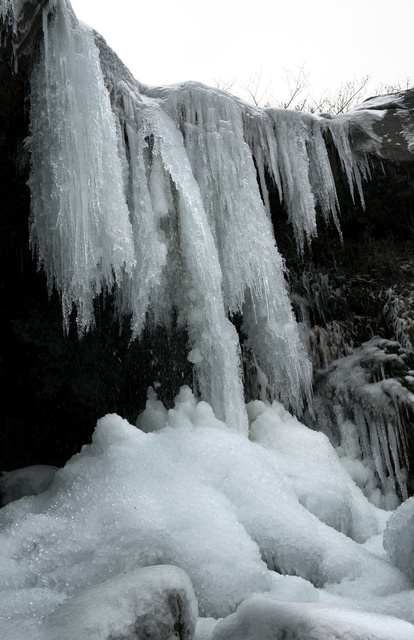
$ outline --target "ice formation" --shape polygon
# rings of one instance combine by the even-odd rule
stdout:
[[[56,287],[60,294],[66,331],[74,309],[80,335],[94,324],[94,302],[100,291],[114,292],[120,315],[130,315],[134,338],[140,336],[146,322],[168,325],[175,309],[180,325],[186,327],[189,339],[188,358],[193,364],[201,397],[211,403],[217,416],[246,434],[247,424],[243,402],[239,338],[230,318],[242,313],[245,345],[257,360],[276,396],[300,415],[304,398],[310,399],[311,367],[301,343],[285,285],[283,261],[276,247],[269,212],[265,173],[271,175],[290,214],[300,250],[316,233],[316,210],[337,223],[338,204],[325,138],[332,136],[349,180],[361,193],[361,180],[367,173],[367,149],[376,143],[371,128],[378,113],[369,114],[363,119],[364,143],[355,151],[349,139],[349,116],[334,121],[283,110],[258,110],[223,92],[192,83],[173,87],[150,88],[133,81],[128,74],[113,75],[113,59],[101,42],[99,52],[92,32],[78,23],[67,1],[56,2],[52,17],[49,6],[44,8],[44,36],[42,50],[32,75],[30,147],[32,162],[30,182],[32,197],[31,242],[51,288]]]
[[[315,409],[318,416],[318,427],[327,434],[336,445],[345,465],[369,498],[376,504],[392,510],[398,503],[396,488],[406,500],[408,496],[405,422],[409,421],[414,408],[414,395],[398,380],[385,374],[388,368],[404,370],[403,351],[399,343],[377,337],[363,344],[349,355],[336,360],[324,371],[320,372],[315,387]],[[364,463],[365,474],[360,475],[360,462]]]
[[[290,407],[299,415],[310,394],[311,367],[302,345],[285,286],[283,261],[276,248],[270,216],[267,180],[273,180],[291,218],[300,253],[317,233],[317,211],[339,227],[337,199],[326,140],[331,138],[352,191],[363,201],[362,182],[369,172],[368,153],[378,144],[371,127],[381,113],[368,111],[354,123],[352,115],[329,119],[280,110],[258,110],[223,92],[194,83],[158,88],[142,86],[127,73],[99,37],[78,22],[67,0],[54,0],[43,8],[43,37],[31,78],[30,138],[32,207],[29,239],[50,287],[60,293],[65,331],[75,316],[80,336],[94,325],[94,305],[100,292],[113,294],[120,317],[130,316],[133,337],[139,338],[146,323],[169,326],[174,312],[188,335],[188,357],[196,374],[195,390],[183,387],[169,412],[150,391],[147,407],[134,426],[115,414],[99,420],[92,442],[58,471],[45,492],[12,502],[0,511],[0,636],[9,640],[57,640],[66,637],[106,639],[147,632],[141,614],[157,633],[176,635],[176,614],[181,637],[193,637],[198,599],[199,619],[194,635],[198,640],[233,637],[266,640],[275,637],[326,637],[414,638],[412,571],[401,570],[406,557],[398,551],[400,540],[406,540],[412,517],[407,507],[389,520],[382,548],[382,536],[389,514],[370,503],[347,471],[364,476],[351,445],[340,460],[324,434],[308,429],[286,410]],[[242,317],[241,331],[257,368],[261,399],[244,404],[238,333],[232,321]],[[20,3],[1,1],[0,13],[16,17]],[[371,437],[389,458],[381,424]],[[403,469],[390,465],[399,483],[403,487]],[[406,621],[380,618],[377,614],[393,615]],[[276,399],[270,406],[267,385]]]

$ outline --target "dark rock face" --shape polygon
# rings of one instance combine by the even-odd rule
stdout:
[[[2,303],[0,311],[0,329],[3,343],[1,357],[2,388],[4,392],[0,433],[0,469],[8,470],[34,464],[62,464],[89,439],[98,418],[106,413],[116,412],[132,421],[144,407],[148,385],[163,381],[163,393],[160,397],[169,407],[180,385],[192,382],[192,372],[186,357],[184,332],[158,330],[131,344],[127,318],[122,328],[114,317],[111,299],[99,298],[96,302],[96,330],[79,341],[74,326],[66,338],[63,333],[60,303],[55,294],[48,300],[44,275],[38,272],[28,244],[29,191],[27,185],[29,160],[24,148],[28,127],[27,101],[30,66],[37,38],[41,37],[41,3],[29,1],[24,5],[16,34],[6,20],[0,27],[3,43],[0,52],[0,107],[1,253]],[[414,239],[414,162],[408,134],[413,127],[414,90],[365,102],[354,114],[354,144],[364,149],[367,143],[358,126],[358,118],[367,109],[384,110],[384,117],[375,124],[374,131],[380,140],[372,165],[371,181],[365,185],[365,207],[353,202],[334,152],[332,157],[341,209],[342,242],[335,228],[320,223],[318,237],[302,258],[298,256],[292,230],[275,188],[269,185],[276,240],[289,268],[292,301],[299,320],[307,323],[311,338],[310,351],[315,370],[326,369],[332,362],[375,336],[401,341],[405,355],[403,369],[386,373],[410,390],[409,372],[414,369],[412,350],[414,327],[409,321],[414,265],[412,254]],[[386,304],[405,299],[405,322],[401,335],[397,335],[396,313],[386,312]],[[414,443],[409,411],[404,427],[409,445],[411,470],[414,470]],[[18,67],[15,72],[13,52],[20,51]],[[113,56],[114,74],[119,60]],[[105,46],[97,35],[97,46]]]

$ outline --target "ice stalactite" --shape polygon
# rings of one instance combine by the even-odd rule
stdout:
[[[122,281],[124,272],[130,272],[135,262],[131,223],[123,192],[121,164],[117,149],[117,139],[115,121],[101,72],[98,52],[94,44],[92,33],[80,26],[68,5],[58,1],[53,10],[53,17],[48,14],[49,6],[43,10],[43,24],[44,36],[39,60],[31,77],[30,147],[31,163],[30,187],[32,207],[30,233],[30,241],[46,274],[49,290],[55,286],[61,296],[64,326],[68,330],[73,304],[77,311],[77,321],[80,335],[94,323],[94,300],[104,287],[109,290]]]
[[[301,413],[302,401],[299,390],[303,387],[309,398],[311,369],[298,334],[285,285],[283,261],[276,248],[272,227],[260,194],[252,153],[244,138],[243,109],[247,107],[225,92],[213,91],[195,82],[175,87],[148,90],[147,94],[157,99],[163,108],[175,120],[183,135],[184,143],[193,174],[197,181],[217,249],[223,277],[223,297],[228,315],[243,313],[243,329],[247,337],[247,343],[266,372],[278,398],[285,400],[296,412]]]
[[[245,110],[244,117],[246,136],[259,169],[260,186],[266,203],[269,201],[265,177],[265,168],[278,188],[280,197],[286,207],[293,226],[298,246],[302,253],[306,242],[310,242],[317,235],[316,208],[318,207],[327,221],[331,216],[339,230],[338,212],[339,208],[335,185],[324,136],[326,123],[324,119],[290,110],[281,109]]]
[[[247,432],[247,425],[241,381],[238,337],[235,328],[227,318],[222,295],[222,273],[218,254],[197,183],[194,179],[180,134],[173,122],[155,102],[135,103],[130,95],[131,102],[125,112],[126,152],[129,156],[130,169],[130,183],[128,199],[132,216],[137,259],[137,265],[132,277],[121,291],[123,310],[132,310],[132,325],[134,334],[138,336],[143,328],[146,312],[150,314],[154,323],[168,324],[173,307],[178,311],[178,321],[187,327],[190,341],[188,358],[194,365],[202,397],[212,403],[217,416],[225,420],[229,425]],[[146,292],[145,287],[153,281],[154,287]]]
[[[276,183],[291,217],[300,250],[316,233],[316,212],[319,208],[326,219],[331,216],[338,227],[338,203],[325,140],[331,121],[288,111],[255,109],[228,94],[195,83],[159,88],[144,87],[127,76],[111,77],[111,61],[91,31],[79,24],[66,0],[44,8],[42,52],[32,75],[30,148],[32,165],[30,184],[32,197],[31,242],[46,273],[50,290],[54,285],[61,296],[65,330],[75,309],[80,335],[94,324],[94,302],[100,291],[114,292],[120,315],[131,315],[133,337],[139,337],[146,322],[169,325],[173,309],[189,335],[189,361],[193,363],[201,396],[212,404],[218,417],[246,432],[247,425],[241,376],[239,339],[230,317],[241,313],[247,345],[272,387],[274,396],[300,414],[304,397],[311,398],[311,367],[302,344],[285,285],[283,260],[276,247],[270,216],[265,178],[266,171]],[[359,185],[366,154],[353,153],[348,128],[335,124],[332,135],[351,185]],[[374,115],[367,118],[365,136],[368,141]]]

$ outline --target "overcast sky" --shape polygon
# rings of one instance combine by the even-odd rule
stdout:
[[[272,82],[274,95],[285,90],[283,79],[289,71],[293,76],[302,65],[310,72],[310,85],[318,95],[352,78],[371,74],[371,89],[379,85],[405,81],[408,76],[414,80],[412,35],[414,12],[413,0],[395,0],[391,3],[380,3],[376,0],[320,0],[313,2],[306,0],[209,0],[201,4],[191,0],[115,0],[72,0],[72,5],[79,19],[98,30],[141,82],[153,85],[176,83],[187,80],[196,80],[211,85],[218,79],[246,82],[251,75],[262,73],[263,85]]]

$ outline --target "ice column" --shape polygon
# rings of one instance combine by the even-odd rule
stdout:
[[[230,426],[246,433],[247,425],[240,368],[240,356],[237,332],[227,317],[222,292],[222,272],[218,254],[197,183],[193,176],[181,135],[174,123],[155,101],[140,101],[124,86],[123,105],[120,116],[125,133],[124,156],[129,158],[130,173],[127,193],[136,245],[137,264],[131,278],[121,290],[122,309],[132,311],[132,327],[135,335],[140,335],[147,311],[153,323],[168,324],[173,308],[177,310],[179,323],[187,327],[189,338],[189,359],[194,365],[201,397],[212,405],[217,416]]]
[[[264,205],[257,182],[256,171],[251,151],[244,138],[243,111],[246,106],[228,94],[194,83],[152,90],[147,93],[159,101],[163,109],[173,117],[181,131],[192,172],[199,186],[203,203],[216,246],[223,275],[222,291],[227,314],[243,313],[243,330],[247,337],[247,342],[259,364],[265,371],[277,396],[297,412],[301,412],[303,392],[310,394],[311,367],[300,340],[286,289],[283,261],[276,247],[272,225]]]

